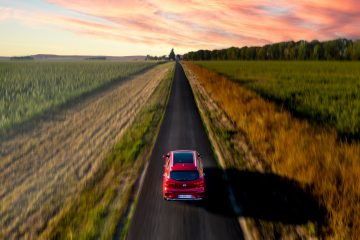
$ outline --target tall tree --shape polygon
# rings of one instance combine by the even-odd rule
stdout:
[[[171,51],[169,55],[169,59],[171,60],[175,60],[175,56],[174,49],[171,49]]]
[[[307,47],[307,43],[305,41],[301,41],[298,48],[298,60],[305,60],[306,58]]]
[[[360,60],[360,40],[357,40],[357,41],[353,43],[352,59],[355,60]]]

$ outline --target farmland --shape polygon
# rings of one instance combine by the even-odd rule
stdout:
[[[295,77],[317,75],[317,71],[306,63],[269,62],[267,68],[265,62],[228,62],[200,62],[199,64],[222,72],[222,75],[186,61],[184,65],[198,101],[204,110],[203,118],[208,118],[207,127],[217,135],[214,145],[220,146],[218,151],[223,152],[225,169],[229,169],[229,180],[237,179],[231,175],[232,169],[250,172],[258,177],[244,183],[240,181],[233,185],[238,202],[244,201],[241,197],[243,193],[250,201],[243,210],[259,229],[260,238],[308,238],[315,235],[322,238],[347,239],[357,239],[360,223],[360,192],[358,187],[360,183],[360,145],[357,141],[347,142],[339,138],[337,129],[312,124],[306,119],[299,119],[277,104],[261,97],[257,92],[261,89],[272,89],[275,96],[279,96],[270,82],[274,83],[279,93],[286,92],[287,88],[293,89],[290,83],[284,83],[284,75],[291,76],[291,67],[303,65],[302,72],[293,69]],[[326,68],[330,79],[328,86],[314,76],[309,84],[305,79],[292,82],[310,91],[310,86],[320,85],[319,92],[308,96],[315,100],[312,109],[317,109],[316,94],[322,96],[333,90],[338,96],[345,95],[357,86],[356,79],[357,63],[312,63]],[[347,91],[336,90],[335,81],[337,74],[339,79],[347,79]],[[270,174],[281,180],[272,185],[267,178]],[[273,75],[276,69],[283,78],[278,80]],[[306,199],[314,198],[317,203],[313,207]],[[348,66],[347,70],[332,67],[333,65]],[[262,184],[256,185],[256,179],[266,179]],[[281,70],[280,65],[290,66],[288,70]],[[347,100],[350,106],[357,96]],[[334,102],[346,108],[346,102]],[[294,194],[294,189],[302,189],[300,194]],[[223,75],[234,76],[235,82]],[[292,218],[296,221],[288,224],[288,218]],[[262,215],[254,215],[259,208]],[[288,215],[294,209],[300,212]],[[238,66],[245,67],[240,72]],[[268,209],[276,209],[274,214]],[[301,225],[303,229],[299,231],[298,225]],[[286,199],[285,204],[278,203]],[[307,221],[298,221],[303,217]],[[265,184],[268,189],[261,189]],[[283,187],[291,183],[290,187]],[[323,108],[329,107],[323,104]]]
[[[28,62],[14,61],[0,62],[0,131],[10,128],[46,111],[50,111],[76,97],[89,92],[101,86],[116,80],[120,80],[153,66],[157,63],[153,62],[110,62],[92,61],[70,62],[58,62],[32,61]]]
[[[52,222],[50,226],[42,235],[40,239],[67,239],[73,236],[80,239],[113,239],[115,235],[125,236],[126,232],[126,225],[119,233],[118,225],[122,217],[124,220],[126,208],[130,206],[131,196],[135,182],[139,176],[139,171],[145,163],[156,139],[158,129],[161,122],[169,95],[169,89],[172,83],[173,69],[170,68],[152,94],[147,102],[137,115],[132,123],[121,138],[106,156],[103,163],[96,174],[91,178],[86,187],[73,201],[69,203],[69,207],[64,207],[62,212]]]
[[[163,111],[170,79],[167,75],[172,68],[172,64],[161,64],[147,71],[120,82],[116,82],[108,88],[93,92],[84,98],[66,107],[54,112],[52,118],[42,119],[37,126],[21,134],[9,135],[0,142],[0,180],[1,184],[0,195],[0,236],[9,239],[17,239],[22,238],[33,239],[46,229],[50,220],[59,219],[67,213],[75,203],[84,204],[88,207],[95,201],[94,211],[88,213],[93,216],[73,219],[76,223],[70,229],[75,231],[70,233],[77,235],[79,229],[75,227],[79,220],[89,221],[87,227],[83,229],[84,235],[93,234],[92,224],[97,224],[98,218],[97,212],[104,210],[103,205],[105,201],[110,204],[105,206],[115,208],[109,224],[114,225],[126,206],[137,171],[145,161],[132,162],[144,147],[148,147]],[[163,87],[160,96],[150,100],[161,82]],[[138,122],[130,132],[125,132],[134,121]],[[91,194],[84,198],[84,187]],[[87,209],[81,208],[81,214],[86,214]],[[136,120],[141,110],[143,118]],[[97,67],[85,62],[86,67]],[[115,198],[116,203],[111,205]],[[74,71],[75,81],[77,76]],[[166,76],[167,82],[163,83]],[[85,203],[80,201],[85,198]],[[145,65],[141,62],[139,66]]]
[[[350,138],[358,138],[360,133],[360,62],[337,62],[271,61],[204,61],[206,62],[195,62],[202,66],[215,71],[228,77],[240,83],[244,86],[253,90],[265,98],[276,101],[296,115],[302,117],[306,118],[312,122],[336,128],[341,135]]]

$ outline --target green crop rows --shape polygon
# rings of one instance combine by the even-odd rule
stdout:
[[[0,131],[8,128],[32,118],[34,116],[63,104],[76,97],[89,92],[100,86],[115,80],[120,80],[155,65],[155,62],[109,62],[93,61],[71,62],[49,62],[33,61],[29,62],[13,61],[0,62]]]
[[[354,137],[358,138],[360,134],[360,62],[310,62],[299,61],[295,62],[283,61],[204,61],[195,63],[229,77],[234,80],[255,91],[266,98],[275,101],[297,115],[308,119],[319,124],[336,128],[340,134],[346,137]]]

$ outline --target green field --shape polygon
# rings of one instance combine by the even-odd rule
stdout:
[[[203,61],[195,63],[224,75],[255,91],[265,98],[276,101],[298,116],[304,117],[313,122],[328,126],[335,127],[341,135],[348,137],[354,137],[358,138],[360,134],[360,62],[353,62],[285,61]]]
[[[120,80],[157,64],[154,62],[116,62],[94,61],[68,62],[56,62],[34,61],[29,62],[13,61],[0,62],[0,131],[30,119],[34,116],[55,108],[60,105],[65,103],[74,98],[91,91],[103,85],[115,80]]]

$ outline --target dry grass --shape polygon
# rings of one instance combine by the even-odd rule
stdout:
[[[195,73],[199,82],[211,97],[225,112],[236,126],[236,131],[243,133],[250,145],[254,147],[256,151],[268,166],[270,171],[280,175],[300,182],[303,186],[310,185],[313,193],[327,210],[327,216],[328,224],[323,231],[324,236],[336,239],[357,239],[360,225],[360,143],[339,142],[337,132],[314,127],[305,121],[294,118],[287,112],[280,109],[274,104],[263,99],[253,92],[215,73],[189,63],[185,63],[186,68]],[[241,168],[241,163],[233,162],[227,162],[227,167]]]
[[[243,86],[254,91],[264,98],[281,104],[294,114],[322,126],[328,126],[337,129],[343,138],[352,139],[359,139],[360,133],[360,120],[359,116],[360,110],[360,62],[357,62],[303,61],[202,61],[195,63],[201,66],[227,76],[232,80],[237,81]]]
[[[44,120],[37,128],[12,137],[10,136],[0,142],[1,153],[0,158],[0,180],[1,184],[0,195],[0,221],[1,237],[8,239],[15,239],[24,238],[33,239],[43,230],[49,220],[59,211],[66,199],[79,193],[83,187],[83,183],[96,173],[106,153],[122,136],[125,129],[129,126],[140,109],[147,101],[165,74],[171,67],[167,64],[158,66],[105,92],[99,93],[69,109],[61,111],[49,120]]]

